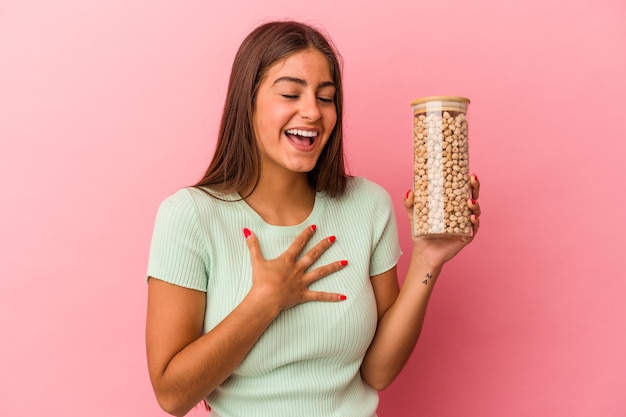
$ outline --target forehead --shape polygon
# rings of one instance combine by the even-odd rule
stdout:
[[[330,65],[327,58],[318,50],[314,48],[311,48],[296,52],[277,62],[269,68],[266,75],[269,79],[273,80],[282,76],[294,76],[300,78],[318,81],[333,81]]]

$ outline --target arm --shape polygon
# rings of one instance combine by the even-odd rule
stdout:
[[[161,407],[170,414],[182,416],[219,386],[241,363],[265,330],[281,311],[306,301],[339,301],[343,298],[338,294],[309,291],[308,285],[344,267],[344,263],[338,261],[306,272],[310,267],[332,243],[332,239],[324,239],[302,257],[298,258],[304,246],[313,235],[315,228],[307,228],[280,257],[270,260],[263,259],[257,238],[252,233],[247,233],[247,243],[250,251],[253,273],[251,290],[238,306],[217,326],[203,335],[203,326],[206,303],[206,294],[200,291],[184,288],[153,278],[148,281],[148,305],[146,331],[146,341],[149,373],[155,394]]]
[[[439,239],[414,237],[409,267],[401,291],[398,287],[396,268],[371,278],[376,299],[379,318],[376,334],[364,358],[361,368],[362,378],[375,389],[382,390],[389,386],[407,362],[418,340],[424,320],[428,302],[443,266],[473,239]],[[475,236],[479,226],[480,205],[474,200],[469,200],[468,205],[473,212],[472,221]],[[410,222],[412,222],[412,206],[413,196],[410,192],[404,202]],[[476,177],[472,175],[472,198],[477,199],[480,186]]]
[[[149,282],[146,339],[149,373],[156,397],[161,407],[169,413],[178,416],[183,416],[227,378],[242,361],[266,328],[277,315],[276,308],[251,291],[238,307],[217,326],[206,334],[202,336],[206,297],[204,292],[181,287],[150,277]]]
[[[393,287],[398,288],[396,267],[384,273],[371,278],[379,310],[379,320],[376,334],[364,358],[361,368],[362,378],[370,385],[378,390],[386,389],[400,372],[410,357],[420,335],[426,312],[428,302],[440,270],[429,270],[421,265],[411,261],[402,289],[394,291]],[[424,285],[419,280],[420,276],[427,280],[428,285]],[[387,310],[382,310],[385,305],[390,305]]]

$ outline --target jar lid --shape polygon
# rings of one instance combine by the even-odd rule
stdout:
[[[427,97],[419,98],[411,101],[411,106],[422,104],[433,101],[456,102],[465,103],[470,104],[470,99],[465,97],[457,96],[429,96]]]

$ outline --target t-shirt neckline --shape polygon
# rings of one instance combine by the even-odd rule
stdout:
[[[307,218],[299,224],[286,226],[274,225],[268,223],[238,194],[236,194],[237,200],[235,203],[239,209],[246,213],[251,222],[249,227],[253,232],[258,233],[271,234],[276,236],[289,237],[294,237],[303,231],[305,227],[318,223],[325,208],[326,202],[325,194],[320,192],[316,192],[314,204],[313,208]]]

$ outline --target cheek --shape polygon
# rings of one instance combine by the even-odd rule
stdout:
[[[255,134],[257,135],[257,139],[263,139],[269,136],[273,135],[273,131],[276,130],[276,115],[271,112],[264,112],[262,111],[255,114],[254,124]]]
[[[336,124],[337,118],[337,114],[335,110],[329,110],[327,114],[325,114],[324,118],[324,122],[326,130],[330,133],[334,128]]]
[[[278,130],[284,127],[290,118],[292,114],[283,106],[275,105],[265,111],[260,113],[258,126],[263,129],[269,129]]]

